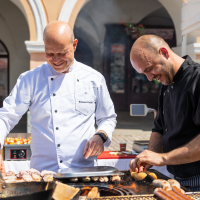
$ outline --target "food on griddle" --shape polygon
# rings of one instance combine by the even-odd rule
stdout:
[[[147,174],[145,172],[141,172],[139,173],[135,172],[130,168],[129,170],[132,178],[134,178],[136,180],[140,181],[144,179],[145,177],[146,179]]]
[[[23,175],[22,177],[25,182],[32,182],[33,180],[33,178],[29,175]]]
[[[177,181],[173,179],[168,179],[170,180],[167,180],[170,184],[171,187],[175,186],[180,189],[180,183]]]
[[[33,181],[40,182],[42,179],[42,177],[37,174],[33,174],[31,175],[33,179]]]
[[[55,200],[59,200],[63,199],[68,200],[74,199],[72,198],[76,196],[75,195],[79,192],[80,189],[79,188],[75,188],[66,184],[61,183],[57,181],[56,184],[56,185],[52,198]]]
[[[5,176],[15,176],[15,172],[11,171],[9,171],[5,173]]]
[[[93,187],[90,191],[87,196],[87,200],[89,198],[96,198],[100,197],[100,195],[98,191],[98,187]]]
[[[187,200],[194,200],[194,199],[190,197],[185,194],[181,193],[180,189],[175,186],[173,186],[172,190],[168,190],[168,191],[161,188],[156,188],[154,191],[154,195],[158,197],[159,199],[164,200],[173,200],[171,199],[176,200],[182,199]]]
[[[20,170],[18,175],[16,176],[19,178],[23,178],[23,175],[29,175],[29,173],[28,172],[24,170]]]
[[[98,181],[99,179],[99,177],[95,176],[90,178],[94,181]]]
[[[100,176],[102,177],[99,177],[99,181],[102,182],[108,182],[108,177],[104,176]]]
[[[176,187],[177,186],[173,186],[172,189],[173,191],[179,194],[179,193],[183,195],[180,195],[184,197],[185,193],[185,191],[181,189]]]
[[[156,180],[152,180],[154,181],[152,182],[154,187],[162,188],[163,189],[167,190],[171,190],[171,187],[169,182],[162,179],[154,179]]]
[[[52,182],[53,180],[53,175],[47,175],[49,174],[43,176],[44,183],[45,182]]]
[[[32,168],[25,171],[30,175],[35,174],[36,174],[40,176],[40,172],[37,170]]]
[[[117,152],[109,152],[110,155],[122,155],[124,153],[120,152],[116,151]]]
[[[119,175],[115,175],[110,178],[110,180],[113,182],[122,180],[121,179],[121,177]]]
[[[152,178],[157,179],[157,177],[155,173],[148,171],[145,172],[152,177]]]
[[[78,178],[76,177],[74,178],[70,178],[70,181],[73,182],[77,182],[78,180]]]
[[[40,174],[42,177],[46,175],[52,175],[53,177],[53,171],[51,171],[43,170]]]
[[[83,177],[82,180],[84,182],[90,182],[91,180],[89,176],[85,177]]]

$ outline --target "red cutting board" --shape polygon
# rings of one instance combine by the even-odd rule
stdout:
[[[113,152],[115,151],[104,151],[102,154],[97,157],[97,159],[127,159],[134,158],[137,156],[135,155],[129,155],[125,154],[119,155],[111,155],[108,153]]]

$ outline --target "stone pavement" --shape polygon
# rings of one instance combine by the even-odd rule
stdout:
[[[113,151],[119,151],[119,143],[122,142],[126,142],[127,144],[127,148],[125,148],[129,151],[132,150],[133,141],[136,140],[149,140],[151,134],[151,130],[154,126],[153,119],[154,121],[153,114],[154,113],[150,113],[146,116],[142,117],[134,117],[130,116],[129,112],[117,112],[118,115],[117,120],[118,122],[115,130],[113,134],[112,141],[110,146],[105,148],[106,151],[110,150]]]

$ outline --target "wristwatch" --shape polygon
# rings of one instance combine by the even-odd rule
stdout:
[[[93,135],[99,135],[101,138],[104,144],[106,142],[108,137],[107,137],[105,133],[101,132],[98,132]]]

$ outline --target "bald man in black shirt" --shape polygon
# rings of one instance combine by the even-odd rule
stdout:
[[[200,108],[200,64],[193,62],[189,56],[186,56],[182,58],[174,53],[163,39],[154,35],[146,35],[139,38],[133,45],[130,56],[132,66],[137,72],[145,74],[150,81],[156,79],[163,84],[160,92],[159,99],[158,114],[154,122],[155,126],[152,131],[148,149],[144,151],[135,158],[137,159],[130,161],[130,166],[134,171],[139,172],[149,169],[152,165],[157,166],[167,165],[168,171],[173,174],[175,178],[183,185],[188,186],[192,191],[200,191]]]

